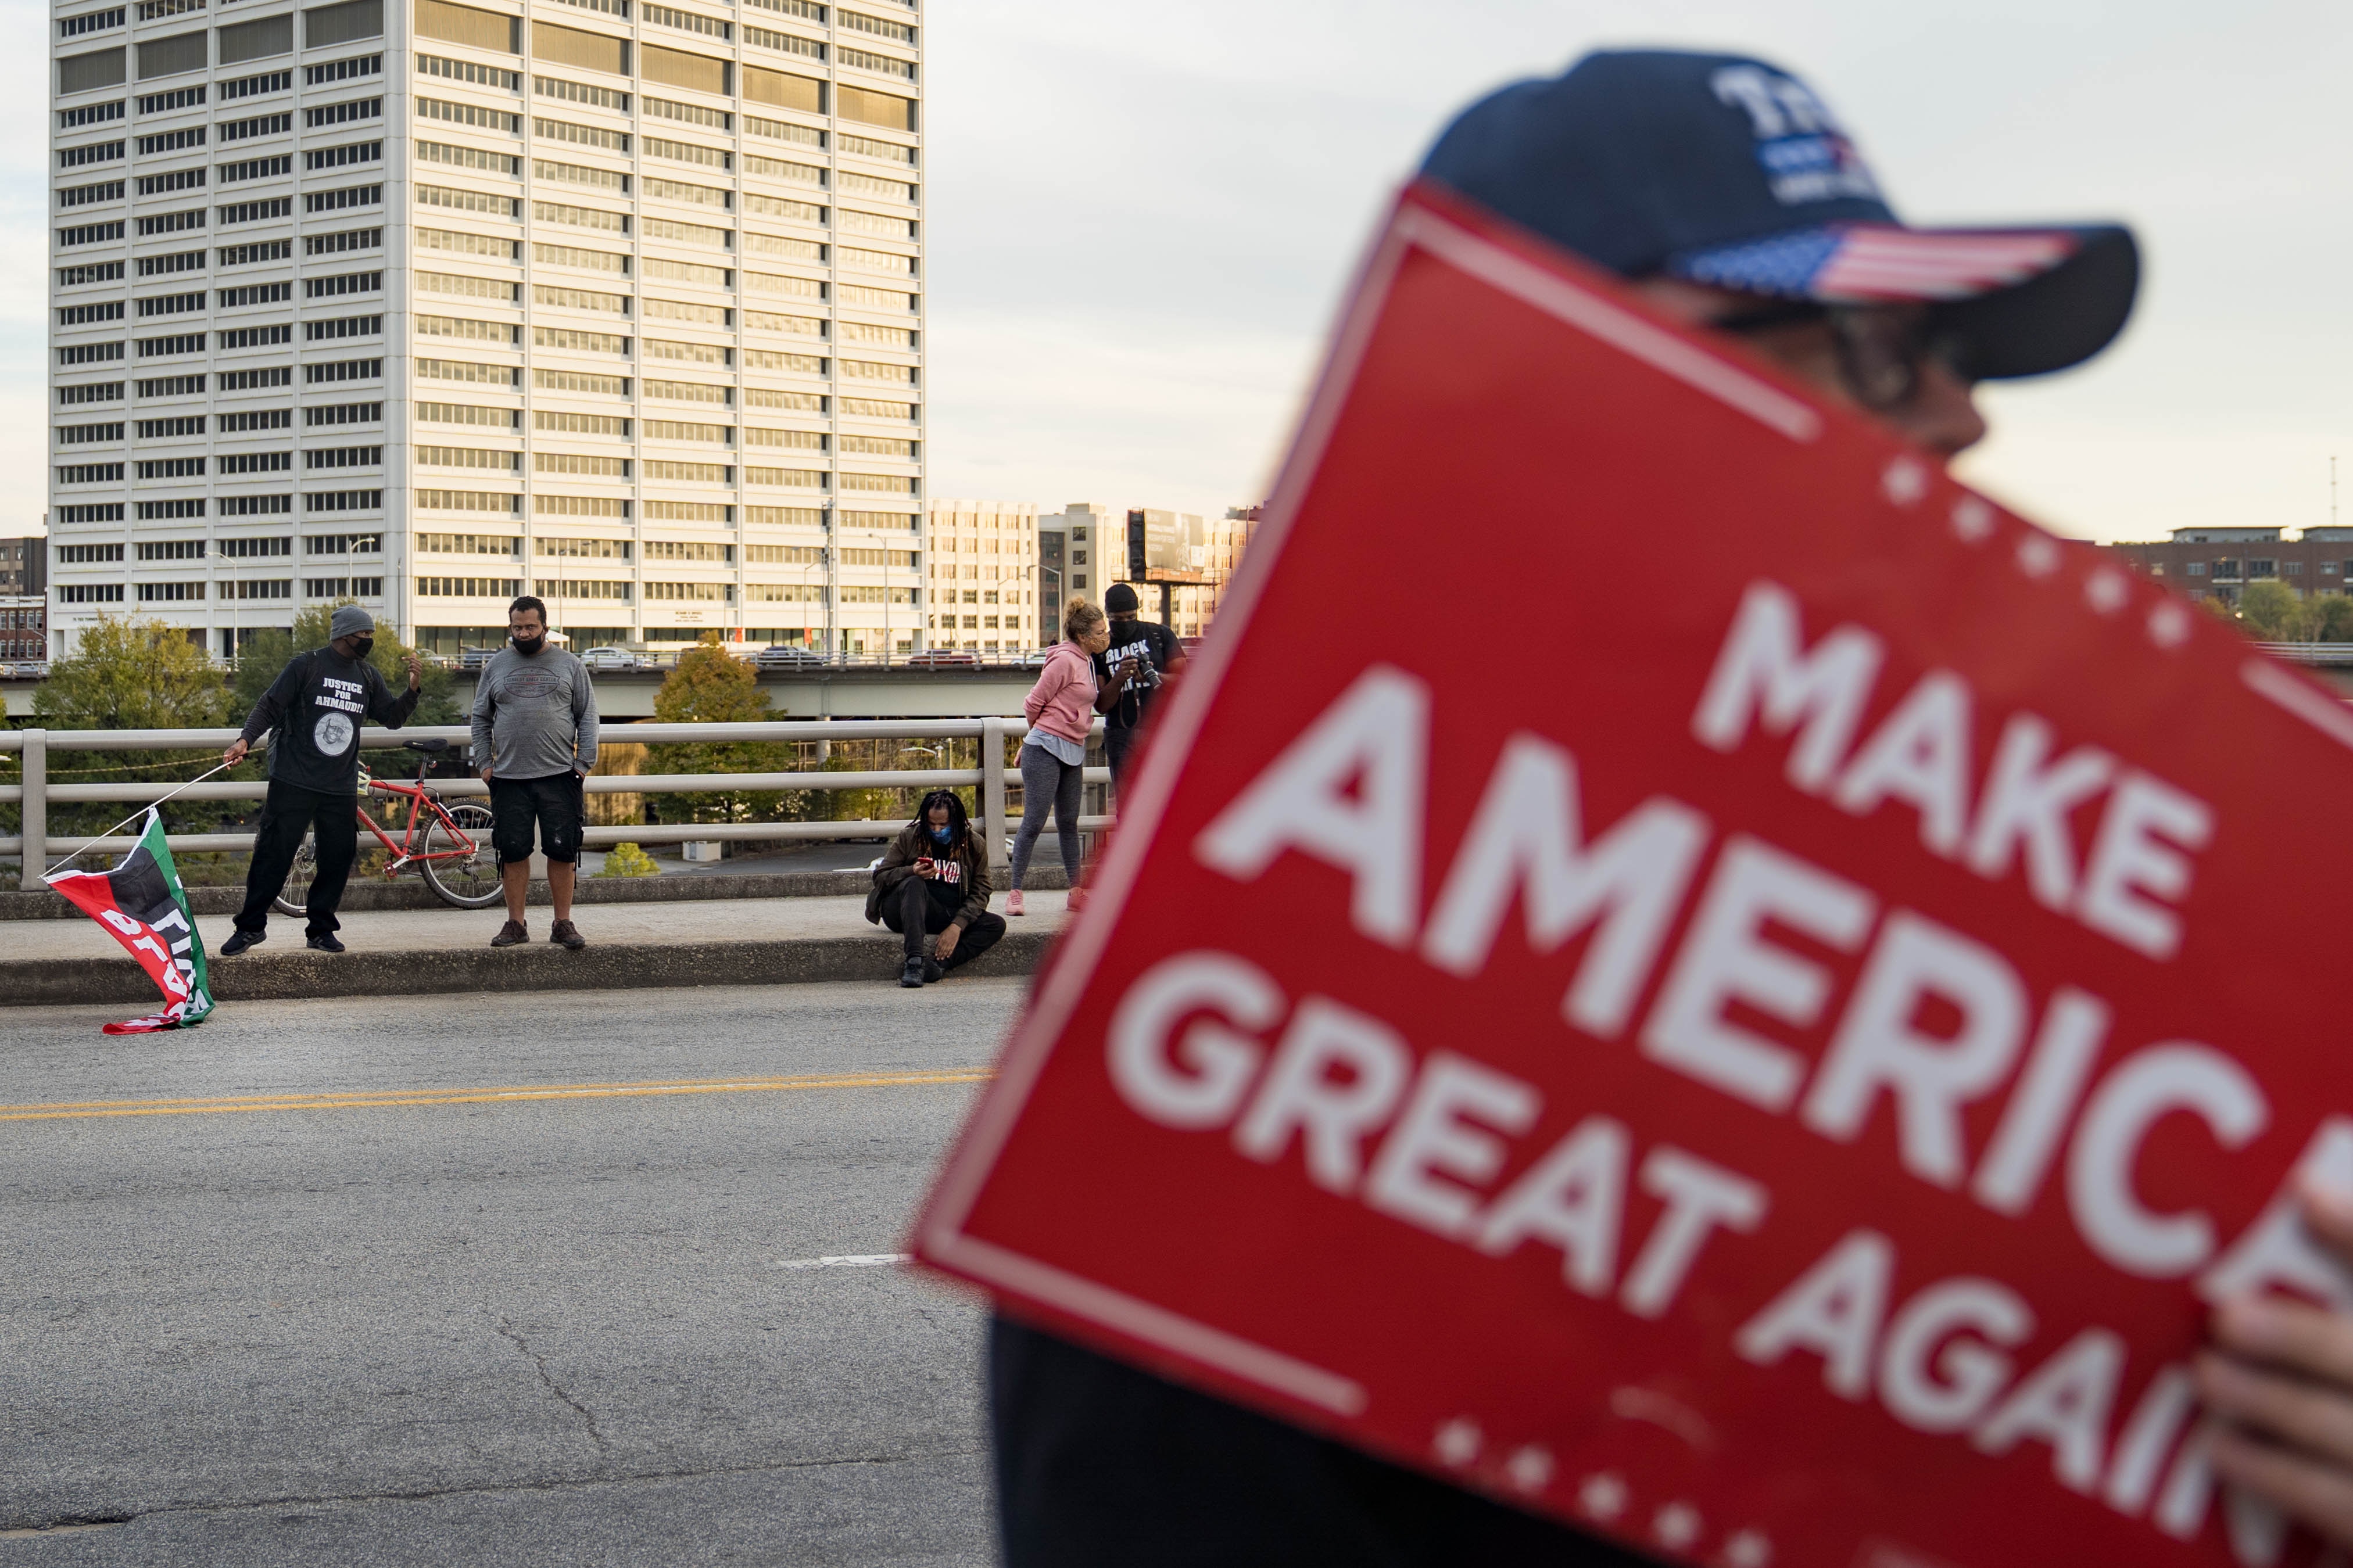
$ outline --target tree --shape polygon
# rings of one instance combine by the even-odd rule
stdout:
[[[225,694],[219,671],[201,647],[190,641],[184,631],[159,619],[143,620],[102,615],[81,637],[71,654],[53,663],[49,677],[36,695],[35,712],[47,727],[59,729],[153,729],[215,727],[225,721]]]
[[[2313,640],[2330,643],[2353,642],[2353,596],[2332,593],[2310,602],[2317,610],[2317,624]]]
[[[227,696],[219,671],[201,646],[190,641],[185,630],[158,619],[102,616],[84,632],[69,656],[53,663],[50,675],[35,697],[35,715],[43,727],[58,730],[140,730],[218,727],[227,720]],[[185,751],[76,752],[51,750],[48,771],[52,783],[153,783],[158,790],[204,771],[209,763]],[[55,836],[94,834],[126,814],[122,803],[51,803],[48,831]],[[174,831],[207,831],[237,816],[243,808],[230,802],[175,803],[170,812]]]
[[[230,680],[230,709],[232,719],[239,721],[253,710],[297,650],[288,631],[272,627],[259,630],[239,652],[237,668]]]
[[[2302,612],[2304,603],[2292,588],[2274,579],[2258,581],[2248,584],[2240,596],[2238,610],[2241,622],[2250,634],[2264,641],[2297,640],[2298,625],[2306,618]]]
[[[754,722],[770,720],[767,693],[759,687],[754,666],[727,653],[713,631],[684,652],[655,697],[656,721],[685,723]],[[649,747],[648,772],[659,773],[704,773],[786,771],[792,749],[782,742],[667,742]],[[677,793],[658,797],[657,809],[666,817],[677,812],[688,822],[745,823],[776,816],[782,796],[773,790]]]

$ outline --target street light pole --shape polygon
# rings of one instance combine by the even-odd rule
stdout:
[[[821,546],[821,560],[826,571],[825,605],[826,656],[831,658],[837,641],[838,552],[835,546],[835,507],[831,500],[821,503],[820,509],[824,542]]]

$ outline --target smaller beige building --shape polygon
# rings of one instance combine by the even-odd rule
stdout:
[[[962,500],[933,500],[928,510],[924,641],[928,648],[990,655],[1027,652],[1051,639],[1040,632],[1039,514],[1035,504]]]
[[[1113,508],[1100,503],[1079,502],[1039,517],[1039,591],[1041,641],[1057,639],[1062,605],[1074,596],[1100,605],[1111,585],[1125,582],[1135,589],[1145,618],[1166,622],[1180,637],[1196,638],[1207,631],[1257,523],[1260,508],[1230,508],[1220,520],[1152,509]]]

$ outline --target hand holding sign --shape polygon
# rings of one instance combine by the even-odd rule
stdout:
[[[2199,1358],[2198,1390],[2207,1410],[2232,1425],[2217,1426],[2211,1436],[2212,1459],[2218,1473],[2281,1506],[2340,1545],[2353,1545],[2353,1318],[2277,1297],[2247,1296],[2225,1301],[2213,1315],[2218,1352]],[[2303,1225],[2342,1262],[2353,1268],[2353,1203],[2341,1189],[2311,1183],[2301,1192]]]
[[[1061,1330],[1176,1376],[1664,1556],[1694,1563],[2000,1563],[2022,1541],[2053,1562],[2287,1562],[2280,1515],[2216,1484],[2217,1464],[2323,1519],[2347,1519],[2336,1395],[2247,1382],[2218,1403],[2294,1450],[2250,1450],[2198,1418],[2194,1367],[2210,1304],[2263,1292],[2353,1305],[2353,1276],[2297,1219],[2299,1180],[2353,1193],[2352,1086],[2306,920],[2353,871],[2332,833],[2282,858],[2269,838],[2353,805],[2353,717],[2218,624],[1941,480],[1901,445],[1683,334],[1546,252],[1433,194],[1413,195],[1374,258],[1294,461],[1190,685],[1175,701],[1104,870],[1105,899],[1071,935],[922,1225],[921,1252]],[[1511,554],[1574,552],[1586,583],[1620,584],[1676,558],[1673,595],[1581,593],[1548,632],[1549,685],[1501,688],[1484,649],[1410,640],[1338,648],[1299,631],[1340,590],[1378,627],[1486,592],[1483,562],[1427,547],[1421,520],[1471,509]],[[2334,1318],[2232,1319],[2245,1360],[2351,1384]]]

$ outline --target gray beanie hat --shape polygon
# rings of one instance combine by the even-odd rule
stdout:
[[[375,628],[373,617],[365,609],[354,605],[344,605],[333,609],[331,623],[330,640],[337,640],[348,636],[372,634]]]

